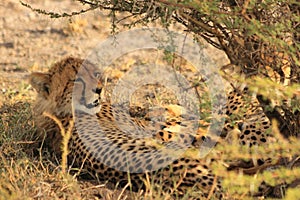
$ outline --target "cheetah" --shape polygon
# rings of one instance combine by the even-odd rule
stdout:
[[[61,142],[62,138],[59,127],[53,120],[43,116],[43,112],[47,112],[57,117],[66,129],[71,119],[75,121],[75,126],[72,131],[72,135],[68,145],[69,151],[68,159],[70,163],[85,170],[102,181],[109,181],[124,186],[129,183],[135,191],[145,187],[145,180],[150,176],[150,181],[155,183],[166,192],[174,192],[178,195],[186,195],[190,189],[198,191],[199,198],[204,197],[211,197],[211,193],[217,199],[224,198],[224,193],[222,189],[220,179],[212,172],[210,159],[206,157],[201,159],[184,153],[190,148],[192,149],[202,142],[209,139],[209,136],[197,136],[187,133],[173,132],[168,129],[169,124],[182,125],[182,123],[175,120],[168,122],[153,134],[143,123],[133,118],[127,113],[123,109],[103,100],[102,92],[104,85],[103,73],[91,62],[79,58],[69,57],[54,64],[47,73],[34,72],[30,76],[30,84],[38,93],[33,110],[36,124],[40,138],[46,133],[44,144],[54,155],[61,155]],[[271,125],[255,98],[249,98],[249,90],[245,87],[241,89],[235,87],[228,95],[227,104],[219,113],[226,118],[221,137],[226,138],[231,137],[232,132],[235,132],[241,145],[254,146],[264,144],[270,141],[268,130]],[[245,168],[254,167],[250,165]],[[232,164],[232,168],[237,167]]]
[[[103,102],[101,96],[103,85],[103,76],[97,67],[90,62],[78,58],[68,57],[54,64],[47,73],[41,73],[35,72],[30,75],[30,84],[38,92],[35,104],[33,108],[36,124],[38,128],[38,133],[46,132],[45,145],[56,155],[61,154],[60,143],[62,139],[59,128],[54,121],[42,115],[43,111],[55,116],[62,122],[63,126],[67,128],[71,119],[76,123],[72,131],[72,135],[68,144],[69,151],[68,160],[73,164],[91,173],[101,181],[110,181],[124,187],[129,182],[133,190],[138,190],[145,187],[144,181],[148,178],[165,192],[172,192],[176,191],[176,195],[187,195],[189,190],[197,191],[197,198],[206,197],[213,197],[219,200],[224,196],[220,181],[209,166],[209,159],[190,156],[180,149],[186,149],[186,144],[174,141],[166,141],[162,146],[155,136],[147,135],[147,128],[140,123],[131,120],[129,115],[123,112],[122,108],[115,107],[108,102]],[[123,124],[126,128],[128,124],[133,125],[133,129],[122,130]],[[133,135],[132,130],[142,134],[142,136]],[[188,136],[186,140],[192,140],[192,136]]]

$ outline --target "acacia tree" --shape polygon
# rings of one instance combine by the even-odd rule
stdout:
[[[88,9],[70,13],[55,13],[43,10],[33,8],[28,4],[20,2],[35,11],[48,15],[53,18],[74,16],[95,9],[105,9],[111,11],[112,23],[117,26],[116,12],[126,12],[128,15],[124,18],[131,19],[131,26],[140,23],[147,23],[151,21],[160,20],[164,26],[168,26],[171,22],[175,21],[182,24],[191,32],[202,37],[213,46],[224,51],[230,60],[231,64],[239,66],[240,72],[247,77],[257,76],[266,78],[284,85],[291,85],[300,82],[300,42],[300,3],[296,0],[283,0],[279,1],[271,0],[224,0],[202,1],[178,0],[116,0],[112,1],[108,0],[77,0],[84,5],[89,5]],[[297,103],[298,98],[293,94],[286,95],[293,99],[292,104],[286,104],[287,99],[273,109],[264,110],[270,119],[275,119],[279,122],[279,126],[282,133],[286,137],[299,135],[300,129],[300,117],[299,106]],[[265,108],[269,108],[271,103],[271,99],[263,98],[263,95],[258,95],[258,99]]]

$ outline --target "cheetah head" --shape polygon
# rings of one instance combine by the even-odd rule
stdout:
[[[38,93],[34,110],[36,114],[40,115],[45,111],[58,117],[61,118],[72,115],[73,109],[74,107],[87,110],[95,108],[99,105],[100,95],[102,87],[100,79],[101,79],[99,70],[96,66],[89,62],[78,58],[68,57],[54,64],[47,73],[41,73],[37,72],[30,74],[29,81],[32,86]]]

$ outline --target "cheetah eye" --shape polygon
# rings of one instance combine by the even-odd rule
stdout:
[[[74,79],[74,82],[83,82],[82,78],[81,77],[77,77],[79,78]]]

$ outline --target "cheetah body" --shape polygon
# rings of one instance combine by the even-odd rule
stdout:
[[[60,154],[60,142],[62,138],[58,127],[54,121],[42,115],[43,112],[47,112],[57,117],[67,129],[70,120],[74,120],[75,124],[69,144],[69,161],[79,167],[88,171],[102,180],[111,180],[125,186],[129,181],[133,188],[141,188],[148,176],[151,182],[157,183],[165,191],[177,191],[181,194],[192,188],[200,192],[201,196],[207,197],[210,193],[214,193],[217,198],[221,198],[222,194],[221,184],[210,168],[208,158],[194,158],[183,153],[188,148],[186,144],[191,144],[194,136],[187,134],[182,136],[184,143],[166,139],[171,137],[162,136],[163,143],[153,136],[152,132],[147,131],[147,127],[142,125],[123,112],[121,108],[117,108],[106,102],[101,102],[101,91],[103,81],[99,71],[92,63],[76,58],[69,57],[58,62],[51,67],[48,73],[32,73],[30,80],[31,85],[35,88],[38,94],[34,108],[36,119],[36,124],[40,132],[45,131],[46,135],[45,144],[56,154]],[[228,119],[223,131],[227,134],[235,128],[239,129],[239,138],[242,144],[254,145],[266,142],[265,129],[269,127],[269,122],[260,109],[252,109],[252,115],[246,112],[239,118],[238,123],[230,122],[232,116],[243,109],[243,98],[241,94],[235,91],[228,96],[228,102],[226,106]],[[133,135],[132,131],[143,134],[141,136]],[[122,125],[128,128],[123,130]]]

